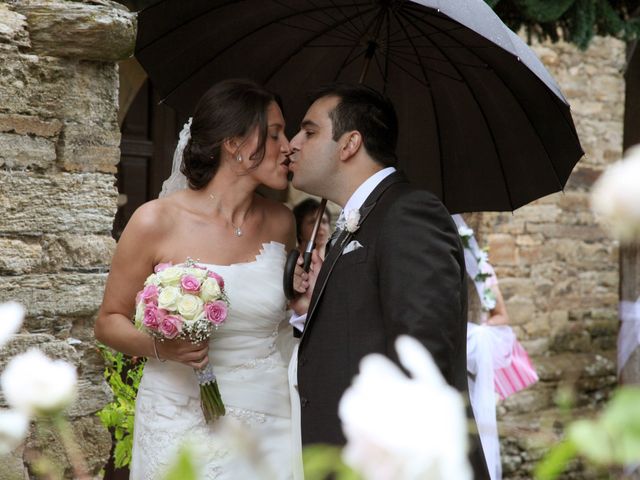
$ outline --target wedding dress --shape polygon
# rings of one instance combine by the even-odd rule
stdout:
[[[161,479],[183,441],[195,438],[198,444],[197,455],[203,479],[267,478],[290,479],[295,468],[292,440],[291,405],[287,375],[287,369],[294,341],[286,317],[282,278],[285,259],[284,244],[266,242],[254,261],[229,265],[200,264],[223,276],[230,305],[228,318],[210,339],[209,356],[227,412],[225,417],[209,425],[205,423],[199,402],[199,388],[192,368],[180,363],[149,358],[145,367],[137,398],[134,431],[134,444],[131,467],[131,480]],[[218,425],[228,423],[230,418],[246,428],[221,430]],[[260,477],[247,473],[247,462],[259,463]]]

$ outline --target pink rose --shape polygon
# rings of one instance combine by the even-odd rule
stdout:
[[[181,285],[183,290],[187,293],[198,293],[200,288],[201,282],[194,276],[190,275],[186,275],[181,278]]]
[[[172,339],[178,336],[182,330],[182,326],[183,322],[179,316],[171,315],[166,315],[162,320],[159,326],[159,330],[166,339]]]
[[[143,321],[144,326],[153,330],[157,330],[166,315],[166,310],[158,308],[156,304],[151,303],[146,305],[144,312]]]
[[[225,302],[220,300],[216,300],[218,301],[206,303],[204,307],[205,314],[208,320],[212,323],[217,326],[222,324],[226,319],[228,310]]]
[[[208,271],[208,277],[215,279],[221,289],[224,289],[224,281],[222,277],[218,274],[214,272],[210,271]]]
[[[141,299],[147,304],[153,303],[157,305],[157,301],[159,293],[159,290],[157,286],[152,284],[145,286],[141,293]]]
[[[158,273],[172,266],[173,266],[172,262],[167,262],[163,263],[160,263],[154,267],[154,273]]]

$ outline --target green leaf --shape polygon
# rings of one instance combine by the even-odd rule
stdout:
[[[187,446],[183,446],[179,451],[177,456],[172,466],[170,466],[163,480],[198,480],[197,475],[197,470],[195,462],[189,449]]]
[[[577,454],[577,450],[575,446],[571,441],[565,440],[552,448],[536,466],[534,474],[536,480],[552,480],[558,477],[565,469],[569,461],[571,461]]]
[[[318,444],[305,447],[303,450],[304,474],[305,480],[324,480],[330,476],[336,480],[359,480],[359,475],[343,463],[341,455],[341,447]]]
[[[571,7],[575,0],[513,0],[519,9],[521,14],[529,19],[543,23],[554,21],[556,21]]]

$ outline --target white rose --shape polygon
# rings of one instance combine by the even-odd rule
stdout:
[[[344,394],[339,405],[339,414],[347,442],[342,454],[345,462],[369,480],[381,480],[390,478],[444,480],[456,479],[464,480],[473,478],[467,458],[467,438],[465,406],[461,394],[445,382],[427,350],[415,339],[402,335],[395,343],[401,364],[411,373],[412,378],[408,378],[393,362],[379,354],[368,355],[360,362],[360,374],[356,376],[352,385]]]
[[[180,282],[183,273],[183,268],[179,267],[170,267],[161,271],[157,275],[161,282],[165,286],[179,286]]]
[[[35,414],[53,414],[67,407],[75,397],[77,378],[76,367],[62,360],[51,360],[39,350],[32,349],[24,353],[16,356],[9,362],[1,376],[0,381],[6,400],[9,405],[30,415]]]
[[[199,268],[191,268],[187,270],[189,274],[194,276],[195,277],[201,282],[207,277],[207,271],[203,269]]]
[[[160,286],[161,282],[160,278],[159,278],[158,274],[152,274],[145,280],[144,285],[145,286],[151,285]]]
[[[137,324],[141,324],[143,320],[144,316],[145,304],[141,301],[136,305],[136,309],[134,317],[134,322]]]
[[[29,426],[29,417],[20,411],[16,410],[4,409],[0,411],[0,455],[4,455],[10,452],[20,445],[26,436]]]
[[[171,311],[175,311],[177,308],[177,303],[181,296],[181,292],[179,288],[174,286],[167,286],[162,289],[158,297],[158,307],[164,309]]]
[[[0,305],[0,349],[9,340],[14,333],[18,331],[22,324],[25,314],[25,310],[23,306],[16,302],[8,302]]]
[[[203,307],[204,303],[200,297],[193,295],[189,294],[185,294],[178,300],[177,305],[178,312],[187,320],[194,320],[200,316],[203,312]]]
[[[216,280],[212,278],[208,278],[202,283],[201,287],[200,294],[203,300],[206,302],[218,299],[221,294],[221,290]]]
[[[350,210],[346,216],[345,227],[350,233],[354,233],[359,227],[360,217],[360,213],[358,209]]]
[[[592,208],[610,228],[612,235],[623,242],[628,243],[640,240],[640,144],[628,150],[623,160],[612,165],[604,172],[593,186],[591,198]]]

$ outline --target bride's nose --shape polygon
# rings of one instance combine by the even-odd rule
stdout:
[[[286,155],[289,155],[291,152],[291,147],[289,142],[287,138],[285,136],[284,139],[281,145],[281,152]]]

